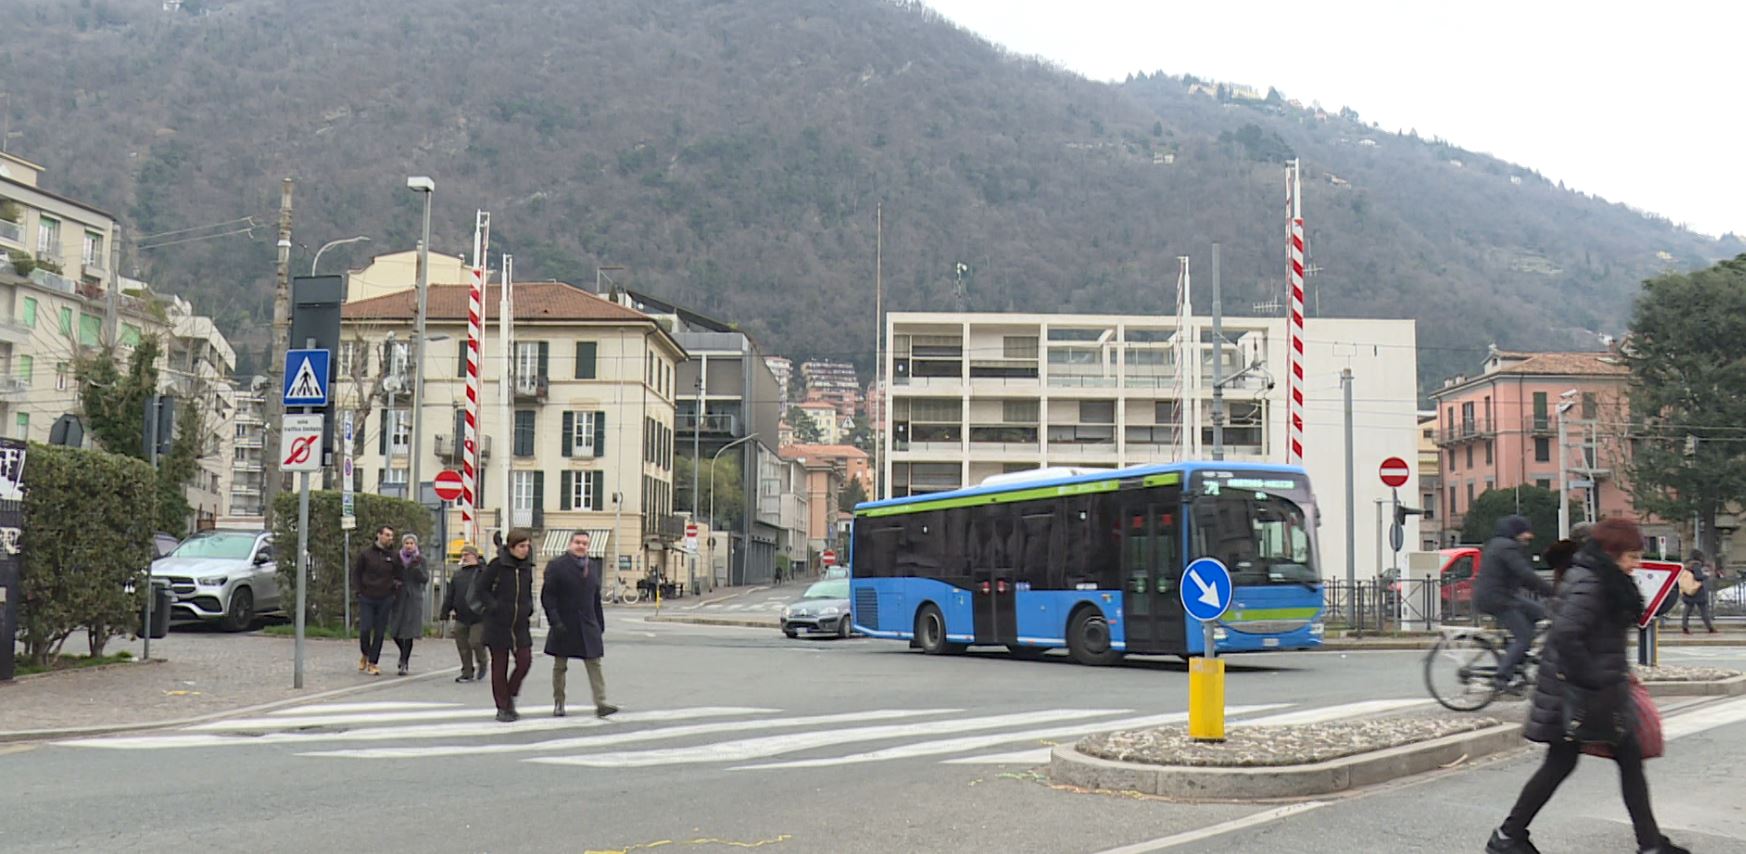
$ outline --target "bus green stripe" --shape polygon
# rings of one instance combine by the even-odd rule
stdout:
[[[875,518],[938,510],[1035,500],[1114,491],[1120,486],[1120,480],[1113,479],[981,495],[869,509],[860,513],[862,517]],[[1180,473],[1172,472],[1147,476],[1142,482],[1147,487],[1178,485],[1182,479]]]
[[[1231,612],[1221,619],[1225,622],[1240,622],[1286,620],[1300,619],[1305,620],[1312,619],[1318,614],[1319,608],[1303,608],[1249,609]]]

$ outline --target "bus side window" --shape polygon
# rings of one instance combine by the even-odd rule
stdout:
[[[1054,516],[1047,512],[1033,512],[1022,517],[1024,542],[1018,578],[1038,589],[1046,589],[1050,586],[1052,547],[1054,528]]]

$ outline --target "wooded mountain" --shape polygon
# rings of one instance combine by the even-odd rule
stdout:
[[[1312,263],[1312,314],[1418,317],[1425,379],[1473,368],[1485,346],[1595,347],[1588,330],[1620,331],[1639,281],[1662,270],[1693,268],[1744,249],[1549,183],[1533,172],[1438,141],[1383,132],[1358,120],[1190,79],[1144,74],[1120,85],[1097,84],[987,44],[919,5],[868,0],[450,0],[368,4],[347,0],[191,0],[168,12],[158,0],[0,1],[0,76],[12,152],[47,165],[46,187],[118,212],[133,238],[255,217],[253,234],[184,242],[130,255],[142,276],[214,313],[245,351],[266,345],[261,319],[269,316],[279,178],[296,176],[295,270],[305,270],[311,249],[329,239],[367,233],[374,242],[330,252],[327,270],[415,241],[420,200],[403,186],[407,174],[436,177],[435,250],[469,252],[474,208],[492,211],[494,248],[516,254],[518,279],[555,278],[592,287],[595,264],[625,264],[618,280],[739,323],[774,352],[871,362],[875,207],[884,203],[884,274],[892,309],[954,309],[956,263],[967,263],[970,308],[1171,313],[1178,255],[1192,255],[1203,312],[1211,243],[1220,240],[1227,311],[1236,314],[1284,292],[1283,160],[1301,155]]]

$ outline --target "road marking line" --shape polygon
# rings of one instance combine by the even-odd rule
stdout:
[[[1113,730],[1178,723],[1187,719],[1186,711],[1154,715],[1042,728],[1025,731],[918,742],[874,751],[835,757],[820,758],[737,767],[729,770],[754,770],[820,767],[956,753],[1024,740],[1063,738]],[[1282,708],[1289,704],[1272,704],[1261,706],[1233,706],[1226,711],[1233,715]]]
[[[1326,806],[1331,802],[1324,801],[1310,801],[1301,803],[1291,804],[1259,812],[1246,817],[1225,822],[1199,829],[1104,851],[1098,854],[1145,854],[1177,847],[1243,829],[1263,824]]]
[[[416,710],[459,707],[464,704],[452,702],[406,702],[384,701],[379,702],[335,703],[300,706],[269,712],[273,716],[295,716],[313,713],[335,713]]]
[[[1746,720],[1746,697],[1670,717],[1663,722],[1663,735],[1665,740],[1671,740]]]
[[[1388,712],[1419,706],[1427,706],[1435,701],[1428,699],[1394,699],[1390,700],[1370,700],[1319,708],[1309,709],[1252,719],[1232,722],[1232,727],[1294,725],[1319,723]]]
[[[722,722],[650,729],[596,736],[584,736],[520,744],[488,745],[442,745],[429,747],[362,749],[304,753],[298,755],[307,756],[375,759],[410,759],[449,756],[573,750],[711,734],[814,725],[827,725],[961,712],[956,709],[922,709],[918,710],[878,710],[815,716]]]
[[[603,726],[607,721],[592,717],[536,718],[506,724],[489,720],[490,712],[480,712],[482,720],[475,722],[370,728],[332,733],[276,732],[255,736],[208,733],[110,738],[91,738],[57,742],[61,746],[113,749],[160,749],[202,747],[248,746],[267,744],[309,744],[325,742],[387,741],[405,739],[467,738]],[[695,708],[621,713],[611,720],[615,723],[658,722],[744,714],[774,714],[780,710],[742,707],[699,707]]]
[[[1041,711],[942,721],[854,728],[834,731],[797,733],[695,746],[641,751],[628,751],[579,756],[534,758],[525,761],[544,764],[577,765],[596,767],[639,767],[674,764],[742,761],[798,751],[855,742],[969,731],[1060,720],[1121,714],[1128,710],[1114,709],[1055,709]]]
[[[475,717],[493,712],[482,708],[456,708],[434,710],[321,715],[313,715],[233,719],[198,725],[186,729],[196,732],[227,732],[269,729],[274,730],[330,726],[349,726],[401,722],[442,720]]]

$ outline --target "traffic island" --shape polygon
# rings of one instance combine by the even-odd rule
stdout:
[[[1232,726],[1224,743],[1196,742],[1181,725],[1100,734],[1053,748],[1049,772],[1052,782],[1084,788],[1132,792],[1185,800],[1201,801],[1304,798],[1334,793],[1436,770],[1521,745],[1521,725],[1484,717],[1402,717],[1278,726]]]
[[[1746,675],[1739,671],[1718,668],[1663,665],[1661,666],[1635,667],[1635,672],[1653,697],[1692,696],[1739,696],[1746,693]]]

